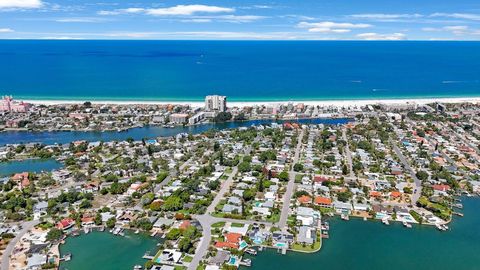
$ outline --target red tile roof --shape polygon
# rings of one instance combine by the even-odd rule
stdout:
[[[332,202],[333,201],[329,198],[325,197],[317,196],[314,201],[315,204],[320,205],[330,205]]]
[[[440,191],[444,191],[442,192],[448,191],[450,190],[450,186],[446,185],[434,185],[431,187],[435,190]]]
[[[311,202],[312,201],[311,197],[306,195],[303,195],[297,199],[299,203],[300,202],[302,204],[306,204]]]

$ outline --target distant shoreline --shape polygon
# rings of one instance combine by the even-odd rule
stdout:
[[[228,101],[228,107],[242,107],[260,105],[276,105],[292,103],[296,104],[301,103],[312,106],[322,106],[347,107],[373,105],[381,104],[388,105],[415,104],[419,104],[419,105],[437,102],[446,103],[480,103],[480,97],[441,97],[437,98],[425,98],[373,99],[356,99],[334,100],[295,100],[273,101]],[[87,99],[83,100],[77,99],[66,100],[58,99],[46,100],[38,99],[23,99],[19,98],[19,100],[30,103],[40,105],[52,105],[75,104],[81,104],[87,101],[97,104],[126,105],[164,105],[168,104],[179,105],[189,105],[193,107],[204,107],[204,101],[180,101],[158,100],[103,100]]]

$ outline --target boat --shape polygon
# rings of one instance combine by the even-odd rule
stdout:
[[[254,255],[254,256],[257,255],[257,251],[255,249],[251,248],[247,248],[245,251],[247,254]]]
[[[412,228],[412,225],[405,221],[403,221],[403,226],[407,228]]]
[[[341,214],[342,221],[343,220],[349,220],[349,216],[346,214]]]
[[[135,234],[139,234],[140,230],[138,228],[135,232]]]
[[[70,261],[72,256],[72,254],[70,253],[68,253],[64,255],[58,260],[63,261]]]
[[[251,266],[251,259],[246,258],[246,259],[240,261],[240,265],[249,266],[247,267]]]
[[[142,269],[142,266],[140,265],[135,265],[133,268],[134,270],[138,270]]]
[[[389,218],[383,218],[382,221],[382,223],[386,225],[390,225],[388,219]]]
[[[445,229],[444,225],[438,224],[439,223],[435,224],[436,228],[441,231],[446,231],[446,227]]]

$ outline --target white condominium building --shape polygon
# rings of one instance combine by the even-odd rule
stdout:
[[[227,97],[225,96],[214,95],[210,95],[205,97],[205,110],[208,111],[212,111],[225,112],[227,109]]]

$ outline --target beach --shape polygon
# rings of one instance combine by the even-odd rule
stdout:
[[[441,97],[437,98],[425,98],[393,99],[361,99],[351,100],[347,99],[343,100],[296,100],[274,101],[228,101],[228,107],[237,107],[258,106],[262,105],[267,106],[272,106],[292,103],[296,104],[301,103],[305,105],[316,106],[349,107],[372,105],[382,104],[387,105],[395,105],[416,104],[420,105],[438,102],[443,103],[480,103],[480,97],[450,97],[446,98]],[[179,101],[159,100],[155,101],[151,100],[97,100],[93,97],[92,99],[78,100],[63,100],[59,99],[45,100],[34,100],[28,99],[22,101],[34,104],[43,105],[79,104],[89,101],[95,104],[131,105],[137,104],[154,105],[164,105],[168,104],[179,105],[189,105],[192,107],[203,107],[205,103],[202,101]]]

